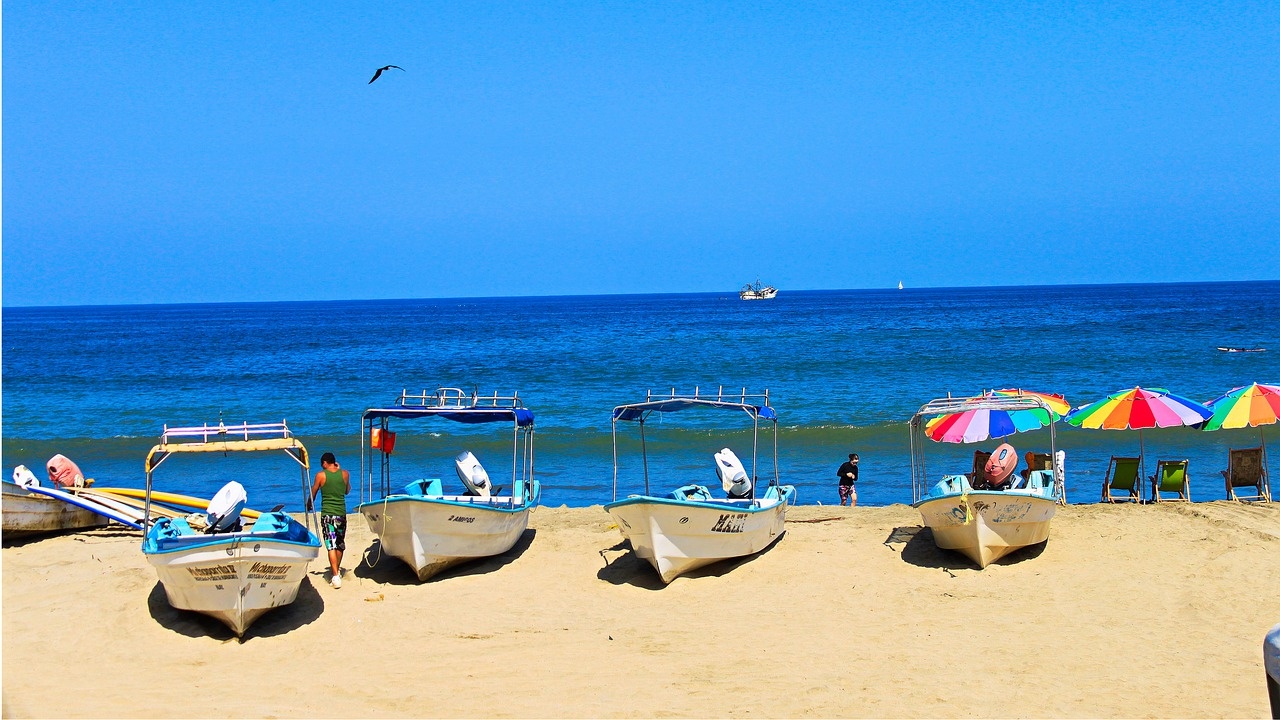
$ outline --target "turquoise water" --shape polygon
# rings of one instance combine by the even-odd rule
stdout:
[[[1280,282],[1243,283],[783,292],[773,301],[741,302],[732,294],[617,296],[3,309],[3,459],[6,475],[19,463],[39,468],[56,451],[70,456],[102,484],[141,487],[143,458],[164,425],[288,421],[314,454],[333,451],[348,469],[359,470],[360,413],[390,403],[404,387],[417,392],[442,385],[519,394],[537,416],[537,468],[547,504],[579,506],[607,502],[612,494],[611,408],[657,391],[727,388],[769,391],[779,416],[779,467],[783,481],[798,485],[800,503],[836,503],[834,470],[850,450],[861,453],[860,499],[865,505],[911,501],[907,420],[928,399],[1006,386],[1062,393],[1076,405],[1134,385],[1159,386],[1204,402],[1248,382],[1280,383]],[[751,440],[743,414],[678,413],[651,423],[646,434],[654,491],[690,482],[715,483],[711,454],[725,445],[749,459]],[[498,479],[509,466],[509,427],[461,427],[444,421],[401,423],[393,466],[397,480],[453,476],[452,455],[470,448]],[[281,457],[174,457],[157,472],[157,488],[208,496],[229,478],[245,481],[252,505],[300,507],[300,476]],[[1190,458],[1194,499],[1221,499],[1227,447],[1257,446],[1259,432],[1176,429],[1143,433],[1151,472],[1156,458]],[[1067,494],[1073,502],[1096,501],[1108,455],[1136,453],[1138,433],[1077,430],[1058,425],[1058,447],[1067,451]],[[620,426],[620,493],[643,490],[635,426]],[[974,446],[930,446],[929,474],[965,470]],[[1010,439],[1019,450],[1048,448],[1047,430]],[[1217,346],[1268,347],[1268,353],[1219,353]],[[761,471],[773,468],[761,453]]]

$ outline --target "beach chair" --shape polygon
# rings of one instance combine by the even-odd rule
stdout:
[[[1178,496],[1177,500],[1191,502],[1189,489],[1188,460],[1158,460],[1156,473],[1149,478],[1152,484],[1152,501],[1157,502],[1166,501],[1161,496],[1161,492],[1170,493],[1176,492]]]
[[[1270,503],[1269,481],[1265,458],[1265,450],[1261,447],[1244,449],[1229,449],[1228,469],[1220,472],[1224,478],[1227,497],[1231,500],[1259,500]],[[1247,488],[1255,490],[1253,495],[1238,495],[1235,488]]]
[[[1052,456],[1047,453],[1037,453],[1029,450],[1024,456],[1026,467],[1020,472],[1024,480],[1029,479],[1031,472],[1039,470],[1053,471]]]
[[[972,472],[971,476],[971,482],[981,477],[984,471],[985,466],[992,453],[979,450],[975,450],[974,455]]]
[[[1121,502],[1142,502],[1139,467],[1142,459],[1136,457],[1122,457],[1112,456],[1104,478],[1101,501],[1110,503]],[[1113,494],[1117,492],[1127,493],[1127,496],[1117,497]]]

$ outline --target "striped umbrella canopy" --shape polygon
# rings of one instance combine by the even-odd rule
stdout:
[[[1041,408],[1017,410],[981,409],[967,410],[936,416],[926,423],[925,434],[935,442],[965,443],[980,442],[988,439],[1005,437],[1020,432],[1038,429],[1058,420],[1069,406],[1061,395],[1026,392],[1018,390],[997,390],[972,399],[975,403],[988,398],[1024,396],[1038,398],[1050,405],[1051,409],[1047,411]]]
[[[1207,407],[1212,411],[1212,415],[1203,426],[1203,430],[1235,429],[1275,424],[1280,420],[1280,387],[1255,383],[1247,386],[1238,387],[1207,403]]]
[[[1114,393],[1100,400],[1075,408],[1064,419],[1069,425],[1089,429],[1120,430],[1135,429],[1139,431],[1141,472],[1145,478],[1145,449],[1142,436],[1143,429],[1200,425],[1213,414],[1207,407],[1187,398],[1173,394],[1166,389],[1136,387]]]
[[[1187,398],[1176,395],[1163,388],[1136,388],[1114,393],[1103,399],[1075,408],[1064,418],[1069,425],[1089,429],[1106,429],[1110,430],[1143,429],[1197,425],[1207,420],[1213,414],[1207,407]]]

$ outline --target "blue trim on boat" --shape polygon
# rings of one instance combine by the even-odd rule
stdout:
[[[493,512],[512,513],[522,512],[530,509],[536,505],[536,500],[517,505],[505,507],[497,506],[482,502],[464,502],[444,498],[398,493],[389,495],[382,499],[359,504],[355,507],[358,512],[362,512],[365,507],[375,507],[404,502],[420,502],[450,506],[470,510],[481,510]]]
[[[667,496],[663,497],[655,496],[632,495],[620,500],[603,505],[606,511],[621,506],[637,504],[654,504],[687,507],[697,507],[721,511],[731,511],[743,513],[757,513],[774,509],[780,503],[794,504],[797,493],[793,485],[769,486],[763,496],[754,500],[731,500],[727,498],[714,499],[704,486],[685,486],[673,492],[672,495],[694,488],[701,490],[700,496],[707,499],[690,500]],[[771,494],[776,496],[780,502],[764,507],[753,507],[752,503],[769,498]]]
[[[262,514],[251,527],[255,528],[266,520],[268,524],[275,526],[264,531],[251,530],[234,533],[205,534],[193,529],[184,518],[161,518],[149,529],[142,545],[142,552],[149,555],[165,554],[228,544],[268,541],[307,547],[320,547],[320,539],[316,534],[284,512]]]

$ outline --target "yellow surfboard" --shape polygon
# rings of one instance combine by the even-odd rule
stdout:
[[[210,500],[166,492],[154,491],[151,494],[153,501],[197,509],[207,509]],[[99,492],[108,493],[131,498],[145,498],[146,494],[145,490],[132,488],[111,488],[94,486],[92,489]],[[241,515],[250,519],[257,519],[262,512],[246,508],[241,511]]]

